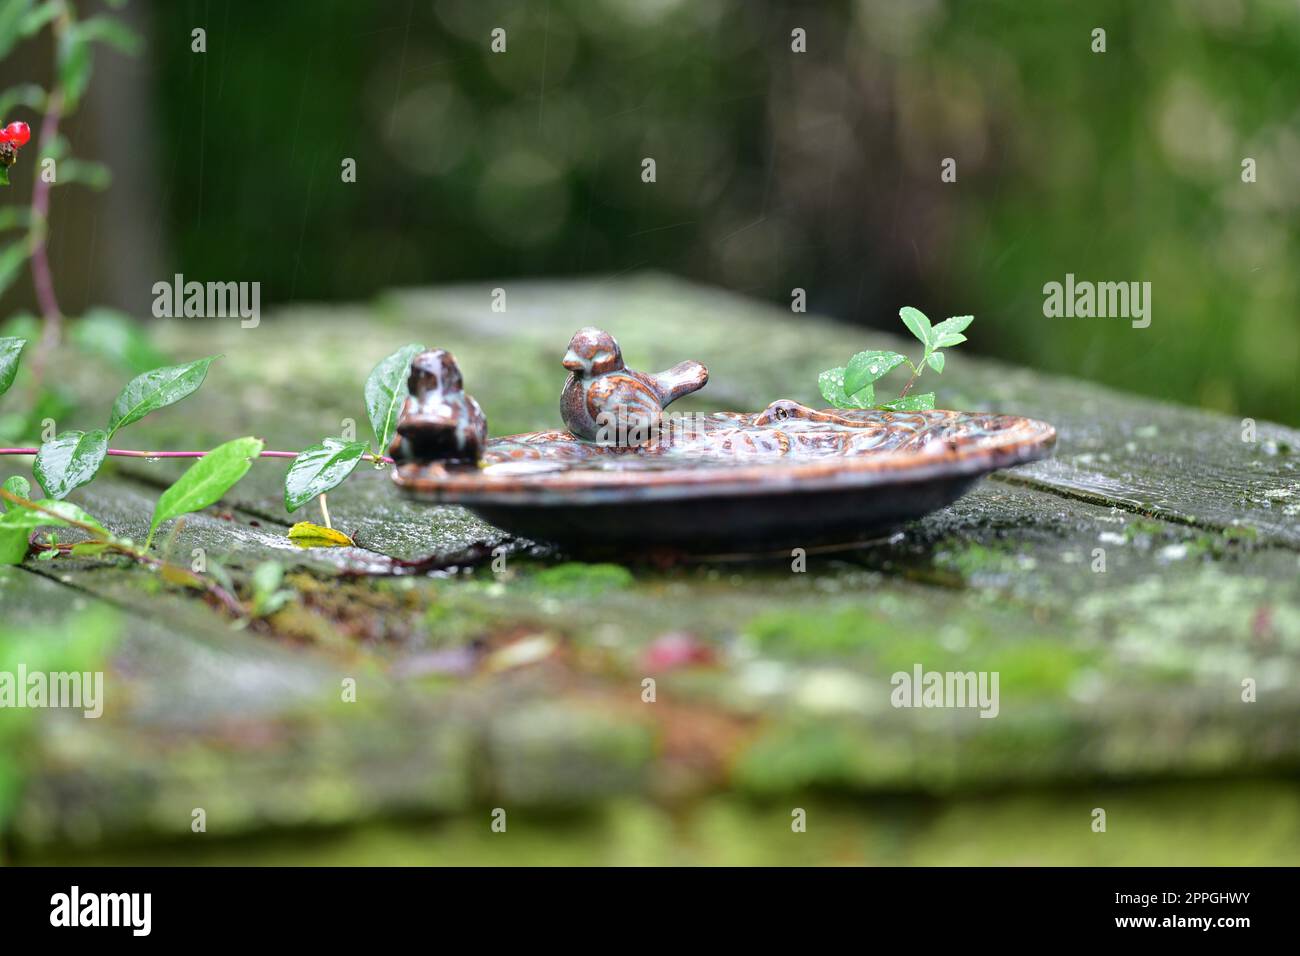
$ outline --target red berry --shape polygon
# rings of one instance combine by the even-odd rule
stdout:
[[[11,135],[7,128],[0,128],[0,145],[7,144],[11,141]]]
[[[24,146],[30,139],[30,128],[28,124],[24,122],[18,121],[10,124],[4,128],[3,133],[7,137],[7,141],[11,142],[17,147]]]

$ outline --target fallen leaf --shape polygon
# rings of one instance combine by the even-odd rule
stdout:
[[[294,524],[288,533],[289,539],[297,546],[303,548],[355,546],[353,540],[342,532],[335,529],[329,528],[309,522],[299,522]]]

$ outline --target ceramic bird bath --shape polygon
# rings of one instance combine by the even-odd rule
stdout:
[[[663,410],[674,399],[704,386],[709,374],[699,362],[685,362],[655,376],[626,369],[614,337],[594,328],[577,332],[562,363],[571,372],[561,395],[561,417],[567,428],[489,439],[478,403],[464,393],[454,358],[440,349],[416,357],[391,453],[398,463],[393,479],[406,494],[423,501],[463,505],[509,533],[579,551],[629,554],[663,549],[696,552],[758,551],[856,543],[954,502],[986,473],[1048,456],[1056,431],[1044,422],[1006,415],[952,411],[817,410],[783,399],[756,413],[721,412],[675,416]]]

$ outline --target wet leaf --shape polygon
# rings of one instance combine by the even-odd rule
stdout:
[[[942,336],[963,333],[973,321],[974,317],[970,315],[958,316],[948,318],[933,326],[932,335],[936,340]]]
[[[149,546],[158,527],[164,522],[202,509],[216,502],[246,474],[253,459],[262,452],[263,442],[258,438],[246,437],[227,442],[210,451],[196,462],[170,487],[163,492],[156,506],[145,545]]]
[[[138,376],[127,384],[114,402],[108,431],[111,435],[121,428],[140,420],[151,412],[176,403],[196,391],[203,382],[209,366],[218,356],[214,355],[192,362],[180,365],[153,369]]]
[[[935,393],[926,393],[918,395],[913,395],[882,403],[876,407],[887,410],[902,411],[916,411],[933,410],[935,401]]]
[[[841,367],[823,371],[818,378],[819,388],[824,399],[832,406],[838,408],[871,408],[874,400],[874,388],[870,384],[851,396],[845,393],[844,383],[845,367]]]
[[[4,394],[11,386],[16,375],[22,350],[26,344],[26,340],[21,338],[6,337],[0,339],[0,395]]]
[[[71,522],[90,526],[107,538],[112,536],[95,518],[71,503],[47,499],[43,499],[32,503],[42,510],[15,506],[0,516],[0,565],[15,565],[20,563],[26,555],[31,531],[41,527],[69,527]]]
[[[102,429],[87,432],[68,430],[41,445],[33,467],[33,473],[49,497],[60,500],[76,488],[92,480],[103,462],[107,452],[108,435]]]
[[[892,351],[869,350],[857,353],[850,360],[845,370],[843,389],[846,394],[853,395],[868,384],[873,383],[898,366],[906,361],[906,357],[899,353]]]
[[[292,526],[288,534],[289,539],[297,546],[303,548],[353,546],[354,542],[345,534],[335,529],[329,528],[309,522],[298,522]]]
[[[409,344],[383,359],[370,373],[364,387],[364,398],[367,412],[377,443],[377,452],[382,455],[388,447],[395,431],[400,408],[406,393],[406,381],[411,361],[424,347],[418,344]]]
[[[17,506],[0,516],[0,527],[20,527],[30,531],[40,527],[69,527],[75,524],[88,526],[108,538],[112,536],[97,519],[75,504],[46,498],[32,502],[35,508],[29,508]]]
[[[284,501],[286,510],[291,513],[315,497],[332,489],[341,483],[353,472],[368,448],[366,442],[344,442],[340,439],[326,438],[318,445],[308,448],[295,458],[286,475],[284,489]]]
[[[945,365],[945,355],[941,352],[933,352],[926,359],[929,365],[938,373],[942,373]]]
[[[30,499],[30,483],[24,478],[18,475],[14,475],[4,481],[3,486],[5,491],[24,499]],[[8,510],[8,502],[0,498],[0,512]]]
[[[929,319],[919,310],[912,307],[903,307],[898,314],[911,333],[926,346],[927,351],[931,349],[932,337],[932,331]]]

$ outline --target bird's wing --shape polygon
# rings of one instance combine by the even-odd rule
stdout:
[[[662,410],[658,397],[649,385],[630,375],[619,373],[610,373],[592,382],[587,391],[587,402],[589,413],[599,429],[602,413],[613,418],[611,422],[621,428],[632,429],[636,428],[647,429],[655,424],[661,416]]]

